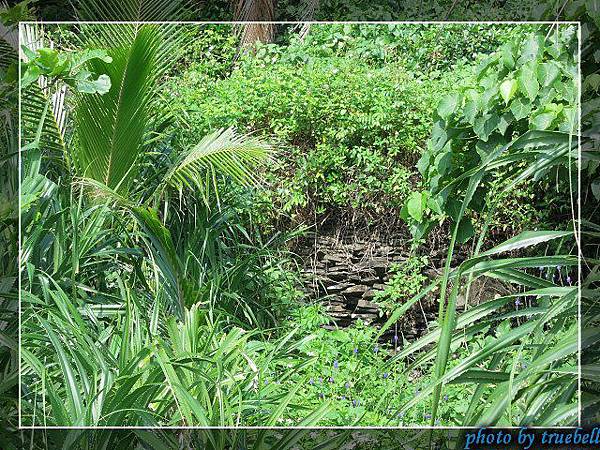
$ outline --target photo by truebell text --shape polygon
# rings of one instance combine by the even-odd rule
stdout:
[[[581,428],[554,430],[529,429],[524,427],[517,430],[503,430],[482,428],[465,434],[464,450],[509,446],[512,448],[521,448],[525,450],[543,448],[554,448],[558,445],[564,446],[575,445],[580,447],[600,447],[600,428],[585,429]]]

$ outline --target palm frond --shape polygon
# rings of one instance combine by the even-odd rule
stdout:
[[[319,0],[304,0],[303,3],[304,9],[300,16],[302,21],[311,21],[315,19],[315,14],[319,7]],[[311,26],[308,23],[303,26],[307,29]]]
[[[151,106],[157,91],[158,81],[177,59],[178,52],[182,51],[184,30],[177,31],[174,26],[116,24],[98,26],[90,25],[82,27],[81,39],[88,46],[106,48],[113,62],[93,61],[92,66],[97,73],[106,73],[111,78],[112,86],[109,92],[103,95],[87,95],[79,97],[75,107],[75,126],[78,142],[74,157],[79,173],[83,176],[97,180],[120,192],[126,191],[137,173],[136,164],[143,151],[149,124],[153,114]]]
[[[42,149],[52,155],[53,151],[61,157],[67,155],[66,134],[67,130],[66,126],[68,112],[66,107],[67,87],[63,82],[51,87],[45,77],[40,77],[38,82],[28,87],[21,97],[21,122],[24,144],[31,144],[38,149]],[[35,24],[26,24],[20,27],[20,37],[22,44],[34,51],[43,47],[53,47],[54,43],[46,38],[42,26]],[[41,134],[37,135],[40,130]]]
[[[0,66],[5,67],[6,65],[16,61],[19,50],[19,40],[18,27],[7,25],[0,21],[0,47],[2,51],[0,53]],[[9,7],[7,1],[2,1],[0,4],[0,11],[6,11]]]
[[[168,185],[180,191],[184,188],[198,188],[207,203],[211,185],[218,196],[216,180],[217,175],[229,176],[236,182],[243,186],[257,185],[260,181],[255,169],[257,165],[269,157],[272,151],[270,145],[248,136],[238,135],[233,128],[216,131],[206,136],[196,145],[187,152],[182,154],[167,173],[163,182],[163,186]]]
[[[79,21],[171,21],[191,19],[195,4],[190,0],[76,0],[72,3]]]

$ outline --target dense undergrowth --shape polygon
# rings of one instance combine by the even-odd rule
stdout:
[[[464,30],[460,26],[419,28],[417,33],[386,26],[313,26],[303,41],[293,29],[276,44],[260,45],[237,57],[236,41],[225,26],[196,29],[180,26],[80,25],[76,35],[68,28],[29,31],[59,44],[57,50],[32,48],[24,68],[23,114],[24,171],[21,216],[23,227],[22,422],[29,425],[386,425],[569,424],[577,415],[577,293],[573,235],[569,212],[558,206],[572,191],[569,183],[575,169],[576,37],[571,26],[537,30],[515,27]],[[414,252],[434,225],[447,235],[445,272],[431,287],[418,275],[424,259],[415,255],[414,267],[399,267],[382,297],[389,311],[388,329],[425,295],[439,298],[439,317],[426,336],[413,342],[378,342],[382,331],[359,323],[347,329],[328,330],[321,326],[330,322],[320,305],[307,303],[298,287],[298,273],[288,243],[309,228],[327,221],[378,228],[394,220],[393,232],[414,239]],[[512,286],[509,294],[457,310],[457,298],[479,277],[492,277]],[[461,242],[469,252],[468,257],[453,265],[454,252]],[[49,96],[64,89],[70,93],[66,98]]]
[[[504,41],[524,35],[529,27],[432,26],[370,26],[334,25],[326,29],[314,27],[302,41],[292,29],[281,44],[260,45],[251,55],[243,55],[234,63],[235,41],[222,38],[223,31],[210,30],[201,35],[190,54],[202,56],[168,87],[169,95],[176,95],[175,108],[181,112],[177,134],[180,145],[189,144],[189,138],[217,127],[232,126],[259,134],[278,143],[278,149],[283,156],[265,176],[270,188],[258,195],[254,220],[262,224],[276,224],[280,230],[290,219],[297,224],[325,223],[335,227],[352,221],[355,228],[376,229],[383,224],[388,228],[400,225],[400,210],[420,180],[415,164],[431,131],[434,110],[440,98],[459,80],[468,79],[480,54],[494,50]],[[511,193],[511,208],[506,208],[502,228],[511,223],[512,232],[532,223],[532,218],[541,219],[528,202],[518,201],[535,195],[531,189]]]

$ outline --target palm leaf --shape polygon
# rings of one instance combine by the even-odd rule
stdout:
[[[190,0],[76,0],[72,3],[79,21],[157,21],[182,20],[191,19],[195,4]]]
[[[198,188],[207,204],[211,184],[217,195],[216,175],[227,175],[242,186],[249,186],[259,184],[259,179],[255,171],[255,166],[269,156],[272,148],[267,144],[251,137],[238,135],[231,129],[219,130],[205,137],[195,146],[188,151],[182,154],[167,173],[163,181],[163,186],[159,191],[169,186],[180,191],[184,188]]]
[[[96,73],[107,73],[111,79],[112,86],[109,92],[103,95],[87,95],[79,97],[75,109],[75,127],[78,145],[74,151],[74,160],[81,175],[101,182],[120,193],[125,192],[137,173],[137,163],[144,149],[148,124],[153,114],[151,104],[157,92],[158,81],[177,59],[184,33],[176,30],[173,26],[115,24],[98,26],[90,25],[81,28],[82,41],[88,46],[106,48],[113,60],[110,64],[96,59],[91,65]]]
[[[66,137],[67,127],[67,110],[66,106],[67,90],[63,82],[51,87],[46,78],[42,77],[37,82],[29,86],[21,95],[21,123],[24,148],[31,153],[24,154],[26,163],[34,166],[39,165],[40,151],[44,150],[49,157],[54,156],[56,160],[61,160],[63,156],[68,156],[67,151]],[[40,25],[26,24],[20,28],[20,37],[22,44],[32,50],[36,50],[43,47],[53,47],[53,42],[48,40],[44,34],[44,30]]]

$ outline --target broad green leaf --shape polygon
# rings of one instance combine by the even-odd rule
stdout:
[[[443,213],[442,206],[443,200],[438,196],[436,197],[432,197],[428,199],[427,206],[433,211],[438,214],[442,214]]]
[[[439,120],[434,123],[430,140],[428,142],[431,146],[431,150],[434,154],[441,150],[445,145],[449,139],[448,132],[443,121]]]
[[[59,63],[59,59],[57,50],[48,48],[41,48],[37,50],[39,56],[35,59],[35,63],[39,65],[43,69],[45,73],[49,73],[53,71],[58,63]]]
[[[482,160],[485,160],[492,152],[496,150],[500,147],[506,145],[506,140],[504,137],[497,134],[494,134],[487,142],[481,141],[483,140],[478,140],[475,145],[475,149],[478,154]],[[502,119],[498,126],[499,130],[502,123]]]
[[[473,125],[476,116],[478,112],[478,106],[477,101],[473,100],[469,100],[465,105],[463,110],[463,114],[466,120],[469,124]]]
[[[534,100],[538,94],[540,87],[536,75],[530,66],[523,66],[520,70],[519,79],[518,77],[519,84],[519,88],[526,96],[530,101]]]
[[[21,48],[24,54],[27,58],[30,61],[36,58],[37,56],[35,52],[25,45],[21,45]]]
[[[487,141],[489,137],[497,128],[500,122],[499,116],[495,113],[491,114],[487,114],[483,116],[477,118],[474,123],[473,129],[479,138],[485,142]]]
[[[429,189],[433,192],[437,192],[439,187],[439,184],[442,178],[442,175],[438,174],[436,174],[431,177],[429,181]]]
[[[407,205],[407,209],[410,216],[418,222],[422,222],[424,212],[426,205],[426,197],[425,193],[417,192],[413,192],[409,198]]]
[[[473,225],[470,218],[465,217],[461,219],[460,224],[458,228],[457,237],[456,236],[457,241],[463,244],[467,242],[475,233]]]
[[[495,80],[490,81],[491,86],[483,88],[485,89],[481,94],[478,99],[478,109],[483,113],[488,113],[493,106],[495,101],[496,96],[499,94],[499,85],[498,81],[494,79]]]
[[[76,53],[72,55],[72,70],[75,71],[79,69],[86,63],[94,59],[99,59],[107,63],[112,63],[112,57],[110,57],[104,49],[87,49],[80,52]]]
[[[500,88],[500,92],[505,104],[508,104],[513,97],[516,92],[518,88],[518,84],[516,80],[512,79],[507,79],[501,84]]]
[[[521,51],[520,62],[525,62],[537,59],[540,57],[543,51],[544,43],[544,37],[538,34],[531,34],[525,41],[522,46]]]
[[[494,54],[486,57],[481,61],[476,70],[476,76],[478,80],[484,77],[486,74],[488,67],[498,60],[499,56]]]
[[[58,61],[54,68],[48,75],[50,77],[62,76],[67,75],[69,70],[70,64],[68,56],[61,52],[58,56]]]
[[[503,135],[505,134],[507,129],[514,120],[514,116],[511,112],[507,112],[500,117],[500,122],[499,120],[498,128],[499,132]]]
[[[563,98],[563,99],[572,104],[576,102],[577,98],[577,91],[575,83],[571,82],[565,82],[567,83],[562,83],[555,85],[558,91]]]
[[[42,70],[36,65],[31,63],[27,65],[26,73],[23,73],[21,80],[21,87],[23,90],[38,80],[39,77],[43,74]]]
[[[445,120],[455,113],[460,105],[461,97],[459,93],[453,93],[443,97],[438,106],[437,111],[439,116]]]
[[[437,155],[435,159],[435,163],[437,171],[440,175],[445,175],[450,169],[452,165],[451,163],[452,159],[452,152],[449,148],[449,150],[443,152]]]
[[[445,210],[448,215],[456,222],[459,220],[460,216],[461,206],[461,202],[458,200],[454,198],[448,198],[447,202],[445,204]]]
[[[505,43],[501,48],[502,57],[502,61],[505,67],[509,69],[513,69],[515,65],[514,53],[513,52],[513,47],[511,43]]]
[[[409,214],[407,205],[405,203],[401,209],[399,213],[400,218],[405,222],[409,223]]]
[[[510,106],[510,109],[513,115],[516,120],[520,120],[526,117],[531,113],[532,107],[531,103],[523,98],[518,98],[512,102]]]
[[[87,72],[88,76],[76,79],[76,86],[77,90],[81,93],[94,94],[98,94],[102,95],[108,93],[111,87],[111,81],[108,75],[104,74],[100,75],[96,80],[90,79],[91,73]]]
[[[416,166],[418,170],[421,175],[425,176],[430,163],[430,154],[428,150],[426,150],[421,156],[416,165]]]
[[[576,129],[577,117],[577,109],[573,106],[568,106],[563,108],[563,114],[564,120],[562,120],[559,126],[559,131],[567,133],[573,134]]]
[[[558,92],[557,90],[551,87],[543,87],[540,91],[538,96],[539,102],[542,105],[553,102],[557,97],[559,93]]]
[[[560,69],[554,61],[541,63],[537,68],[537,74],[539,82],[541,86],[549,86],[553,84],[558,78],[560,74]]]
[[[543,112],[533,116],[530,121],[531,125],[531,129],[536,130],[545,130],[549,129],[552,123],[557,117],[557,112]]]

